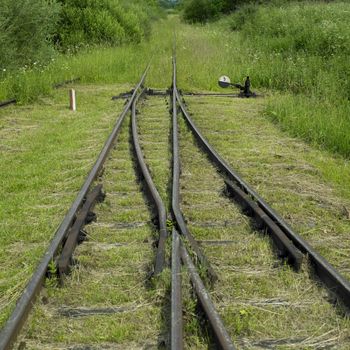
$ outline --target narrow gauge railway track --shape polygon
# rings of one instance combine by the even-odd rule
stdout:
[[[281,258],[288,258],[288,262],[298,270],[302,259],[303,259],[301,252],[308,255],[316,274],[335,296],[349,308],[350,306],[350,283],[325,259],[319,254],[303,239],[296,233],[292,229],[264,200],[228,165],[207,141],[193,122],[177,89],[175,89],[176,98],[186,122],[198,143],[225,179],[227,191],[243,208],[243,210],[248,210],[249,214],[256,218],[259,226],[267,230],[276,244]],[[174,62],[175,69],[177,64]]]
[[[219,345],[222,349],[233,350],[234,346],[227,332],[219,315],[210,299],[210,296],[188,252],[186,247],[181,241],[177,232],[176,228],[172,228],[172,243],[171,268],[172,272],[171,285],[171,349],[180,350],[184,348],[183,333],[182,306],[182,295],[181,276],[180,257],[189,272],[190,278],[201,305],[212,328]],[[172,205],[173,214],[176,222],[192,249],[197,255],[203,264],[208,264],[197,243],[187,229],[179,208],[179,174],[180,176],[178,140],[176,96],[175,94],[176,88],[173,88],[172,101],[172,123],[173,132],[172,136],[173,152]],[[143,156],[139,142],[137,128],[136,105],[143,92],[142,92],[135,98],[132,108],[132,133],[139,166],[147,185],[147,189],[157,210],[160,235],[158,250],[162,252],[165,244],[166,234],[166,208],[153,181]],[[161,268],[157,268],[157,265],[162,266],[164,259],[164,253],[158,253],[157,258],[155,272],[161,271]],[[173,77],[173,87],[176,86],[176,71],[174,68]],[[210,276],[213,277],[213,271]]]
[[[296,270],[301,269],[303,253],[307,252],[311,258],[311,262],[322,281],[347,305],[349,294],[349,284],[320,256],[312,250],[306,250],[309,246],[289,228],[279,216],[242,180],[228,166],[203,138],[191,119],[176,85],[176,61],[174,57],[173,66],[173,82],[171,91],[172,121],[172,170],[171,211],[173,222],[171,233],[172,241],[171,264],[171,302],[166,313],[171,309],[171,349],[184,349],[184,337],[186,338],[186,327],[183,322],[183,292],[180,257],[189,274],[195,292],[219,347],[225,349],[235,349],[230,336],[235,337],[235,330],[223,308],[215,299],[211,301],[211,296],[215,296],[218,275],[212,264],[213,260],[204,253],[203,244],[199,244],[191,232],[182,213],[182,206],[180,202],[180,148],[178,138],[178,111],[182,113],[199,143],[219,170],[225,177],[228,194],[236,199],[251,216],[257,218],[259,226],[270,233],[277,248],[278,256],[286,260]],[[50,263],[60,248],[62,242],[79,218],[79,212],[86,202],[94,181],[98,176],[118,134],[127,113],[131,108],[131,129],[138,166],[147,196],[155,211],[155,221],[159,230],[159,240],[155,256],[154,275],[160,274],[166,263],[166,243],[168,218],[166,207],[152,179],[149,167],[146,163],[138,135],[137,118],[137,105],[143,94],[143,84],[147,73],[147,69],[134,91],[85,183],[57,232],[55,238],[20,300],[1,334],[0,349],[9,349],[14,341],[39,291]],[[109,308],[105,307],[65,309],[61,313],[74,317],[88,315],[113,314],[138,309],[138,305],[117,307],[113,306]],[[114,216],[112,212],[108,222],[98,222],[95,227],[113,227]],[[166,331],[160,325],[157,319],[157,330],[152,333],[155,338]],[[159,308],[150,306],[150,317],[161,314]],[[199,273],[192,257],[197,257],[204,270]],[[110,181],[111,189],[106,195],[119,196],[120,192],[113,192],[114,183]],[[143,267],[138,266],[145,279],[147,274]],[[217,310],[224,316],[225,324],[229,325],[227,330]],[[234,304],[235,298],[231,296],[227,300]],[[146,220],[147,215],[143,215],[139,224]],[[106,168],[105,173],[115,171]],[[124,182],[131,176],[127,173]],[[124,172],[122,164],[118,169]],[[112,337],[107,339],[115,339],[119,336]],[[153,299],[156,305],[160,303]],[[163,309],[166,303],[163,299]],[[133,273],[129,269],[127,274]],[[126,254],[123,259],[128,259]],[[149,346],[157,346],[153,343]]]
[[[174,77],[173,84],[173,149],[174,157],[179,155],[179,151],[175,151],[178,146],[178,141],[174,141],[177,133],[177,111],[174,105],[178,105],[183,116],[187,126],[192,133],[197,144],[204,153],[214,166],[213,170],[222,176],[226,187],[226,196],[235,200],[244,213],[253,218],[255,223],[255,227],[265,232],[269,233],[276,248],[277,257],[281,258],[287,262],[293,268],[288,270],[293,274],[302,269],[302,261],[305,253],[309,258],[310,263],[316,273],[316,281],[320,280],[327,286],[327,291],[341,303],[346,309],[349,307],[350,295],[349,282],[344,278],[320,255],[305,241],[291,229],[277,213],[273,211],[266,202],[239,177],[207,142],[193,122],[188,113],[184,102],[176,86],[176,80]],[[310,310],[306,310],[305,316],[307,316],[309,311],[312,318],[319,318],[321,327],[323,321],[329,317],[329,310],[330,306],[323,296],[317,290],[309,293],[317,300],[308,300],[321,308],[316,313]],[[185,155],[185,159],[182,163],[187,163],[187,169],[181,169],[191,177],[194,173],[191,168],[198,158],[203,158],[199,152],[195,155],[187,150],[194,146],[187,142],[182,150]],[[211,186],[206,186],[208,167],[203,160],[200,170],[199,178],[195,184],[190,187],[190,193],[194,188],[196,193],[199,189],[210,191]],[[179,202],[174,204],[174,196],[178,202],[180,195],[173,189],[173,196],[172,211],[180,211],[180,220],[177,220],[177,215],[174,215],[177,226],[181,229],[181,225],[186,225],[186,231],[190,231],[185,223],[186,221],[192,224],[190,220],[185,220],[180,208]],[[307,337],[297,339],[282,339],[280,344],[288,346],[289,342],[307,346],[315,343],[317,347],[317,341],[311,340],[308,344]],[[226,283],[220,283],[226,288],[226,292],[230,295],[226,300],[235,305],[235,297],[229,289],[228,281],[234,285],[238,282],[236,278],[230,280],[226,278]],[[315,288],[312,281],[306,281],[312,274],[306,275],[300,272],[297,276],[298,283],[309,285],[308,290]],[[226,259],[231,256],[230,260],[234,266],[235,260],[230,251],[229,254],[223,254],[224,259],[216,259],[219,270],[221,264],[225,264]],[[179,182],[179,175],[178,164],[173,164],[173,185]],[[211,260],[210,254],[214,257],[213,250],[205,249],[209,254],[209,259],[201,252],[206,259],[198,259],[203,262],[206,268]],[[297,316],[295,320],[289,316],[293,324],[292,327],[298,329],[303,329],[304,325],[298,320]],[[191,196],[187,197],[185,184],[182,191],[183,196],[187,202],[189,208],[191,206]],[[215,218],[217,211],[211,215],[211,221],[217,221],[226,219],[225,213],[219,219]],[[238,245],[243,251],[247,251],[247,245],[242,238]],[[203,207],[198,210],[200,212],[207,204],[209,212],[213,197],[208,201],[204,201]],[[344,333],[346,338],[346,323],[345,321],[339,334]],[[176,61],[174,58],[173,63],[173,76],[176,76]],[[333,329],[337,329],[337,322],[334,318],[333,323]],[[230,334],[234,337],[234,329],[237,325],[231,328]],[[220,310],[223,308],[223,303],[216,303]],[[342,345],[345,349],[350,341],[345,341]],[[201,231],[194,230],[196,239]],[[207,271],[210,280],[213,275],[211,271]],[[254,346],[254,341],[244,345]],[[246,283],[242,283],[242,288],[246,288]],[[173,163],[180,163],[179,158],[176,162],[175,158]],[[336,313],[333,309],[333,317],[336,318]],[[225,320],[230,319],[226,313]],[[246,314],[244,309],[241,316]],[[210,236],[204,238],[214,238],[216,237]],[[212,293],[216,293],[214,286]],[[299,326],[293,322],[300,322]],[[259,346],[258,339],[255,344]],[[233,242],[226,241],[229,245]],[[269,340],[265,343],[269,346]],[[222,342],[221,347],[225,348]],[[239,224],[236,229],[240,229]],[[313,324],[312,319],[309,324]],[[272,345],[274,341],[270,339]],[[279,344],[278,339],[275,344]],[[254,306],[254,300],[251,301]],[[233,228],[233,232],[237,231]],[[240,289],[238,285],[236,289]],[[221,297],[225,298],[225,294]]]
[[[61,224],[57,230],[45,254],[18,301],[13,312],[10,316],[0,334],[0,349],[10,349],[17,337],[32,307],[35,300],[41,289],[47,273],[49,266],[59,253],[66,238],[74,224],[79,216],[79,212],[87,198],[93,184],[100,174],[106,160],[115,142],[125,118],[129,111],[136,96],[138,91],[144,83],[149,68],[148,66],[136,87],[132,96],[125,106],[110,135],[103,147],[92,169],[87,177],[74,202],[64,218]]]
[[[157,224],[159,231],[158,245],[153,274],[158,275],[163,270],[165,262],[165,242],[167,235],[167,219],[165,206],[153,182],[144,160],[138,138],[136,119],[136,106],[143,93],[142,87],[148,71],[148,67],[126,105],[100,155],[71,208],[58,229],[52,242],[38,268],[34,274],[1,333],[0,349],[7,349],[11,348],[17,337],[43,284],[47,271],[52,268],[51,262],[56,261],[61,283],[65,282],[65,274],[70,270],[70,266],[73,262],[73,253],[79,240],[84,240],[87,234],[82,228],[94,219],[95,214],[91,212],[94,202],[102,195],[102,183],[107,187],[117,185],[108,179],[108,174],[115,171],[113,167],[105,167],[105,161],[111,157],[112,150],[128,112],[131,108],[131,131],[134,149],[140,174],[146,185],[145,191],[151,203],[153,200],[156,210],[156,218],[152,220]],[[113,306],[107,307],[98,303],[91,307],[85,305],[90,303],[76,296],[77,292],[91,300],[90,294],[94,286],[87,280],[80,282],[81,286],[76,287],[76,281],[71,278],[63,293],[58,292],[53,301],[49,301],[48,306],[42,305],[47,303],[44,298],[31,320],[37,332],[38,343],[30,338],[22,338],[19,347],[23,347],[35,349],[39,347],[45,348],[62,347],[63,344],[51,342],[45,335],[50,329],[54,335],[54,339],[59,338],[67,339],[63,334],[66,322],[61,320],[66,317],[77,320],[73,322],[77,329],[77,336],[72,337],[78,340],[72,342],[79,347],[80,329],[85,325],[84,321],[80,322],[79,319],[89,317],[100,317],[129,312],[134,312],[138,309],[138,305],[130,305],[131,299],[124,297],[130,302],[125,306]],[[173,349],[183,349],[182,324],[180,261],[180,257],[189,270],[192,283],[221,345],[226,349],[233,349],[232,343],[210,299],[209,295],[189,254],[186,247],[181,242],[178,234],[173,228],[173,257],[172,266],[174,270],[172,292],[176,290],[177,296],[176,302],[172,302],[172,310],[176,310],[173,320],[177,322],[176,332],[172,327],[171,342]],[[96,263],[85,261],[85,266],[90,267],[89,275],[94,276],[100,269],[100,260],[105,254],[98,252],[99,248],[110,250],[111,243],[96,242],[96,248],[91,248],[87,242],[83,245],[88,252],[94,249]],[[108,286],[103,286],[104,277],[92,278],[102,291],[107,294],[107,301],[110,293]],[[201,254],[198,244],[187,231],[185,234],[196,254]],[[103,228],[105,215],[110,223],[115,215],[102,210],[98,216]],[[90,258],[89,253],[81,249],[80,260]],[[45,318],[41,313],[53,314],[54,317]],[[118,192],[107,191],[108,195],[118,195]],[[203,254],[202,263],[208,264]],[[148,273],[144,270],[144,277],[146,281]],[[136,292],[136,299],[142,298]],[[157,318],[151,312],[148,316]],[[93,187],[95,181],[101,183]],[[116,282],[112,283],[117,291]],[[115,242],[113,247],[120,246]],[[99,227],[99,223],[91,226]],[[147,217],[142,217],[141,223]],[[89,237],[95,237],[89,232]],[[107,273],[102,269],[102,275]],[[95,330],[89,330],[93,335]],[[158,333],[162,334],[159,326]],[[122,163],[127,162],[124,157]],[[75,290],[71,288],[75,283]],[[106,322],[101,320],[102,326]],[[101,178],[102,173],[106,180]],[[176,123],[176,117],[172,120]],[[123,163],[121,168],[126,167]],[[162,314],[159,310],[158,316]],[[46,325],[40,329],[42,324]],[[178,157],[174,157],[175,162]]]

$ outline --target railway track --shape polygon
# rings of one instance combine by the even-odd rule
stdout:
[[[230,168],[204,138],[190,117],[183,98],[177,88],[175,56],[173,62],[173,77],[170,99],[171,119],[167,116],[163,93],[147,98],[144,86],[148,68],[131,94],[111,134],[71,208],[64,219],[38,268],[1,333],[0,349],[11,349],[41,289],[48,272],[59,275],[64,288],[57,288],[55,276],[49,278],[49,285],[41,295],[19,340],[19,347],[30,349],[62,349],[69,345],[70,349],[119,348],[156,348],[168,347],[172,349],[217,347],[227,349],[239,348],[264,348],[263,341],[238,336],[248,330],[252,321],[264,323],[266,317],[290,337],[265,340],[265,346],[313,346],[305,335],[292,338],[293,331],[306,327],[305,334],[310,334],[336,313],[335,308],[325,300],[324,292],[310,277],[305,260],[309,260],[315,274],[339,302],[349,308],[350,292],[349,283],[320,255],[288,226],[278,214]],[[101,193],[106,195],[105,201],[92,210],[95,201],[101,197]],[[312,317],[313,326],[307,329],[307,316]],[[301,285],[305,286],[308,297],[299,291]],[[78,242],[87,239],[73,254]],[[79,263],[78,267],[71,267],[77,257]],[[273,335],[266,324],[262,329]],[[130,110],[131,120],[126,119]],[[284,312],[275,310],[281,306]]]

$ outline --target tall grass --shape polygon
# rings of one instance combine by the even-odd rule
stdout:
[[[290,133],[348,158],[350,157],[350,62],[349,58],[350,48],[350,2],[336,2],[328,3],[316,2],[283,2],[278,5],[250,5],[244,6],[233,14],[215,23],[193,26],[189,30],[185,25],[179,37],[183,43],[177,46],[182,63],[180,67],[181,71],[182,86],[191,89],[195,88],[217,90],[216,81],[220,75],[227,74],[236,82],[242,82],[246,75],[250,75],[254,89],[266,89],[283,93],[270,99],[265,114]]]
[[[83,50],[76,54],[67,55],[57,54],[50,64],[46,66],[37,65],[28,69],[22,69],[15,73],[5,76],[0,82],[0,100],[16,97],[20,103],[27,103],[36,99],[40,96],[52,93],[54,83],[79,77],[82,83],[132,83],[138,80],[142,72],[153,56],[153,62],[148,81],[153,86],[169,86],[171,70],[169,64],[171,58],[172,38],[172,26],[164,25],[161,19],[155,24],[149,39],[138,43],[127,44],[117,47],[94,47]]]
[[[350,158],[350,63],[349,59],[350,47],[350,4],[345,2],[326,3],[322,2],[303,3],[288,3],[281,6],[247,6],[224,21],[228,26],[240,34],[240,42],[247,48],[247,58],[252,64],[252,75],[259,86],[291,93],[292,95],[271,100],[267,112],[272,119],[279,122],[286,130],[311,142],[321,145]]]
[[[0,100],[16,96],[22,103],[32,100],[43,94],[49,94],[52,90],[52,83],[80,76],[83,83],[126,83],[135,82],[152,56],[153,62],[148,81],[149,85],[155,87],[169,87],[171,79],[171,61],[173,30],[177,31],[178,78],[181,88],[189,90],[218,90],[217,79],[221,74],[227,74],[236,82],[242,82],[246,75],[250,75],[254,89],[268,89],[283,93],[269,100],[266,114],[283,128],[292,134],[349,158],[350,154],[350,62],[348,58],[350,49],[350,22],[346,20],[350,11],[350,3],[340,2],[325,3],[321,2],[304,3],[300,2],[292,3],[285,2],[280,6],[247,6],[218,22],[204,25],[188,25],[180,22],[177,16],[172,15],[166,20],[159,20],[154,26],[149,39],[138,44],[130,44],[115,48],[90,48],[76,55],[59,56],[46,68],[36,67],[6,78],[0,84]]]
[[[50,92],[53,83],[68,79],[78,74],[93,82],[98,81],[98,73],[104,75],[101,81],[108,75],[113,55],[118,59],[119,49],[107,49],[134,43],[140,43],[150,36],[152,20],[163,15],[156,0],[136,0],[131,2],[127,0],[53,0],[49,2],[45,0],[37,0],[33,1],[23,0],[16,2],[5,0],[4,4],[0,2],[0,68],[0,100],[15,97],[21,102],[27,102],[35,99],[41,94],[46,94]],[[101,66],[95,77],[85,75],[83,71],[90,68],[91,60],[95,60],[97,65],[106,63],[106,67]],[[99,62],[100,57],[105,57],[105,62]],[[71,52],[80,52],[74,57]],[[69,54],[64,56],[58,52],[64,52]],[[54,43],[60,51],[54,50]],[[125,51],[123,47],[121,54]]]

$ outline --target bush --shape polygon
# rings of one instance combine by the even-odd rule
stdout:
[[[65,50],[70,49],[76,50],[82,46],[101,44],[114,46],[126,42],[139,42],[150,32],[150,21],[152,12],[156,7],[154,1],[136,1],[130,2],[114,0],[60,0],[62,4],[62,12],[56,39],[56,43]]]
[[[0,68],[2,71],[12,69],[26,65],[30,65],[39,61],[46,61],[53,53],[53,48],[51,42],[51,37],[55,29],[59,14],[59,5],[53,0],[1,0],[0,3]]]
[[[218,16],[220,12],[220,8],[218,2],[209,0],[191,0],[185,5],[184,12],[184,19],[189,22],[204,22],[208,20],[208,19],[212,19]]]
[[[184,19],[189,22],[205,22],[209,20],[217,19],[221,14],[227,14],[234,10],[239,4],[249,2],[242,0],[189,0],[184,3]]]

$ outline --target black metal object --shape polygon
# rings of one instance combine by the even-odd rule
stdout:
[[[134,91],[133,89],[130,91],[121,93],[118,95],[112,96],[112,100],[125,99],[129,98],[133,95]]]
[[[146,91],[147,95],[152,96],[166,96],[172,91],[168,90],[160,90],[149,88]]]
[[[179,149],[178,136],[177,113],[177,101],[176,95],[177,91],[176,84],[176,59],[177,58],[173,57],[173,73],[172,96],[172,140],[173,162],[173,169],[172,179],[173,183],[172,190],[172,211],[177,225],[180,233],[186,237],[195,253],[196,253],[202,265],[206,268],[211,281],[213,282],[217,280],[217,275],[211,266],[205,255],[203,253],[197,242],[189,231],[185,222],[180,208],[179,201],[180,164]]]
[[[68,233],[68,235],[63,247],[62,251],[58,260],[58,271],[63,283],[63,276],[69,272],[69,268],[72,260],[72,256],[77,244],[78,244],[81,230],[85,223],[93,221],[90,212],[93,207],[96,201],[100,201],[103,199],[102,186],[103,185],[99,184],[88,194],[84,203],[81,209],[77,214],[75,221]]]
[[[234,350],[235,348],[229,335],[226,329],[220,316],[216,310],[210,298],[210,296],[203,283],[184,245],[181,245],[181,258],[184,264],[187,268],[190,276],[191,281],[201,305],[211,326],[217,341],[220,346],[220,349],[229,350]]]
[[[135,89],[134,94],[124,108],[111,133],[97,159],[92,169],[86,179],[75,200],[56,232],[46,252],[17,303],[15,308],[6,323],[0,334],[0,350],[5,350],[10,349],[18,334],[32,306],[36,296],[42,287],[42,283],[45,277],[48,266],[53,259],[72,224],[75,218],[77,212],[81,206],[88,192],[91,185],[99,173],[112,147],[127,113],[130,109],[133,101],[136,96],[136,93],[143,83],[149,69],[148,65]]]
[[[6,101],[0,102],[0,108],[13,104],[16,104],[17,102],[17,100],[15,99],[11,99]]]
[[[154,272],[155,275],[161,273],[164,267],[165,259],[165,245],[168,233],[167,232],[167,217],[166,210],[165,206],[162,201],[158,191],[155,186],[147,166],[144,160],[143,154],[140,145],[138,136],[137,123],[137,119],[136,106],[139,99],[145,90],[134,99],[132,106],[132,135],[137,161],[143,177],[146,183],[149,192],[157,210],[159,233],[158,247],[156,257]]]
[[[180,238],[176,230],[173,227],[172,234],[172,252],[171,267],[172,271],[171,284],[171,350],[182,350],[184,346],[183,343],[183,328],[182,305],[182,299],[181,276],[180,246]]]
[[[177,90],[176,97],[182,111],[184,118],[199,144],[207,154],[209,158],[224,176],[235,184],[244,192],[254,200],[257,204],[266,214],[285,234],[302,253],[307,254],[315,272],[320,279],[336,297],[340,301],[347,307],[350,308],[350,284],[328,261],[314,250],[305,240],[292,230],[292,229],[282,218],[227,164],[203,136],[190,117]]]
[[[159,90],[150,88],[146,88],[144,91],[144,93],[150,96],[166,96],[169,94],[169,90]],[[133,91],[132,89],[131,91],[127,92],[119,93],[121,94],[112,97],[112,100],[124,99],[128,98],[132,95]]]
[[[244,85],[242,85],[238,83],[230,83],[228,77],[223,76],[222,78],[226,79],[222,81],[220,77],[219,83],[218,81],[220,87],[224,88],[231,87],[229,86],[234,87],[240,89],[241,91],[238,97],[248,97],[246,98],[253,97],[257,97],[257,95],[253,92],[250,90],[251,84],[249,76],[247,76],[245,81]]]
[[[181,95],[184,96],[199,96],[220,97],[231,97],[236,98],[243,97],[239,94],[221,93],[211,93],[189,92],[182,92]],[[158,90],[150,88],[146,88],[144,93],[150,96],[166,96],[170,94],[172,90]],[[112,97],[112,100],[125,99],[126,99],[132,96],[133,90],[132,90],[128,92],[119,93],[121,94]]]
[[[265,212],[244,192],[235,184],[232,181],[225,180],[228,194],[234,198],[242,207],[244,212],[255,218],[254,219],[259,229],[267,230],[271,236],[278,250],[279,257],[287,259],[289,264],[293,266],[298,271],[300,270],[303,258],[303,255],[287,237],[285,234]]]

